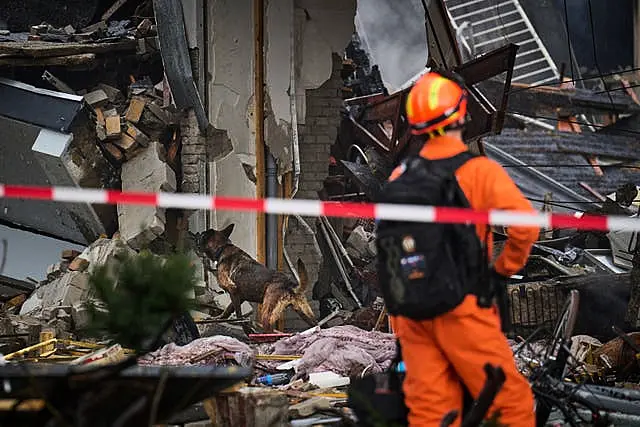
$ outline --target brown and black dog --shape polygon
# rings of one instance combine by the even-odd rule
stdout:
[[[229,293],[232,301],[219,318],[228,318],[235,309],[236,317],[241,318],[241,304],[245,301],[262,304],[261,310],[258,314],[258,321],[266,331],[272,331],[276,323],[280,319],[287,307],[291,306],[305,322],[312,326],[316,325],[315,317],[305,295],[308,279],[306,269],[302,261],[298,259],[299,284],[292,278],[283,273],[269,269],[255,260],[248,254],[236,246],[232,244],[229,238],[234,228],[234,223],[220,231],[211,229],[197,235],[197,248],[199,253],[204,255],[216,265],[213,271],[221,288]]]

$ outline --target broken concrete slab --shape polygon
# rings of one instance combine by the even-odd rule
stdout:
[[[177,187],[175,173],[164,160],[165,156],[163,146],[158,142],[153,142],[146,148],[142,149],[138,155],[124,164],[121,171],[122,191],[160,192],[175,192]],[[123,239],[134,249],[139,249],[150,243],[164,233],[166,220],[164,210],[151,206],[138,206],[118,205],[118,212],[119,228]]]
[[[310,399],[301,402],[294,405],[290,407],[289,411],[292,418],[301,418],[308,417],[319,411],[328,410],[332,408],[331,401],[325,397],[317,396]]]
[[[374,242],[375,247],[375,235],[366,231],[362,226],[357,226],[352,232],[346,242],[346,249],[350,256],[359,259],[367,259],[375,256],[375,252],[371,253],[371,242]]]
[[[87,247],[76,259],[85,261],[87,266],[87,270],[89,274],[93,273],[97,267],[104,266],[110,268],[118,262],[121,258],[121,254],[131,255],[135,253],[122,239],[118,238],[109,239],[104,238],[97,240]]]
[[[25,301],[20,312],[21,315],[30,315],[47,319],[53,316],[53,311],[62,306],[71,306],[77,302],[86,298],[89,291],[89,275],[82,272],[68,272],[61,277],[54,280],[41,286]]]
[[[104,106],[109,100],[108,96],[106,94],[103,90],[97,90],[92,92],[88,93],[84,96],[84,100],[90,105],[95,108]]]
[[[79,330],[84,329],[88,326],[90,321],[89,312],[88,308],[86,304],[81,302],[82,303],[77,303],[72,306],[72,310],[71,314],[75,330]]]
[[[111,103],[120,103],[125,100],[124,96],[120,90],[112,86],[106,84],[100,83],[97,87],[105,93]]]

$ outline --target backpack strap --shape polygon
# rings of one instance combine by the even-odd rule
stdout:
[[[468,161],[478,156],[474,154],[467,150],[452,157],[434,160],[427,160],[429,163],[437,165],[438,168],[442,170],[447,170],[453,172],[457,171],[458,169]]]
[[[467,150],[452,157],[440,159],[427,159],[421,156],[416,155],[407,157],[400,163],[405,169],[405,171],[410,169],[426,167],[433,170],[434,169],[442,173],[453,173],[468,161],[479,156]]]

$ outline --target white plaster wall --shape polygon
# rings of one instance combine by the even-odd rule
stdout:
[[[209,86],[210,120],[215,128],[228,131],[236,155],[240,156],[244,162],[255,164],[251,99],[253,95],[253,39],[252,0],[212,0],[207,2],[209,21],[208,25],[209,31],[209,64],[210,82]]]
[[[299,40],[300,46],[300,69],[297,104],[300,124],[305,124],[306,107],[304,91],[318,88],[331,77],[332,69],[332,52],[341,53],[347,46],[355,29],[354,24],[354,19],[356,11],[356,0],[295,0],[298,11],[303,11],[302,18],[302,33]]]
[[[265,19],[266,31],[265,42],[266,52],[265,57],[266,85],[272,105],[271,107],[276,123],[281,126],[288,126],[291,119],[290,99],[288,94],[291,72],[291,51],[293,24],[293,16],[294,0],[267,0]]]
[[[254,110],[253,99],[253,37],[252,0],[211,0],[207,2],[209,20],[208,25],[208,57],[210,80],[208,87],[209,95],[209,111],[210,119],[214,127],[221,130],[226,130],[233,146],[233,152],[224,158],[210,164],[210,189],[216,196],[226,196],[255,197],[255,184],[249,180],[242,166],[243,163],[255,166],[255,127],[253,121]],[[232,222],[237,225],[231,238],[233,242],[255,258],[257,252],[256,241],[256,214],[242,212],[212,211],[212,224],[219,229]]]
[[[280,176],[291,169],[292,157],[290,130],[292,113],[289,92],[292,70],[292,51],[294,24],[294,0],[267,0],[265,15],[265,69],[266,101],[265,142],[277,161]]]
[[[267,108],[269,115],[266,121],[266,142],[278,159],[280,175],[291,169],[290,129],[291,117],[290,92],[292,36],[296,42],[295,65],[297,78],[296,91],[299,124],[304,124],[304,90],[317,88],[330,78],[332,70],[332,52],[343,52],[354,30],[355,0],[268,0],[266,4],[265,25],[265,75]],[[253,32],[252,0],[208,0],[207,5],[208,21],[208,71],[210,75],[208,88],[210,120],[215,128],[226,131],[233,145],[233,152],[226,157],[210,165],[210,188],[216,195],[255,197],[255,184],[248,179],[242,165],[247,164],[255,168],[255,138],[253,92],[254,49]],[[256,256],[256,216],[250,213],[213,211],[210,222],[222,228],[232,222],[237,224],[232,241],[253,256]]]

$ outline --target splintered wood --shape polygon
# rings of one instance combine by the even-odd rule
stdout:
[[[213,425],[223,427],[247,426],[264,427],[289,424],[289,401],[286,394],[275,390],[260,388],[244,388],[228,393],[221,393],[204,403],[205,409]]]

